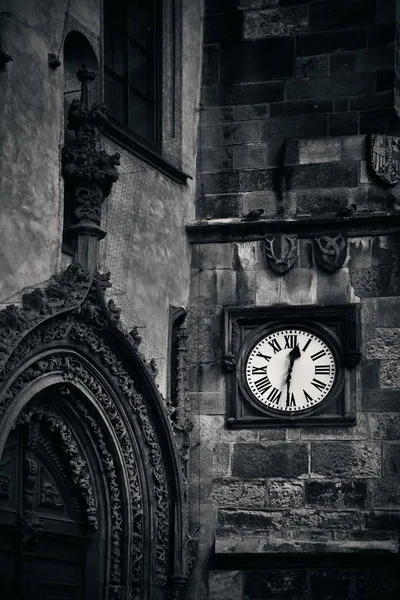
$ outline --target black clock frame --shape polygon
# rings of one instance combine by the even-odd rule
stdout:
[[[350,371],[360,361],[360,326],[359,305],[349,305],[323,306],[247,307],[237,306],[225,307],[225,352],[223,363],[227,372],[228,403],[227,420],[228,426],[233,428],[250,427],[274,427],[283,425],[287,427],[312,426],[323,426],[354,425],[356,421],[355,401],[356,393],[355,373]],[[321,337],[333,352],[338,371],[335,381],[327,397],[314,407],[302,411],[290,412],[275,411],[256,400],[248,387],[244,372],[246,359],[254,346],[268,333],[291,327],[307,330]]]

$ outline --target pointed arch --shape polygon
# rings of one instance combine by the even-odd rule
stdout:
[[[87,523],[95,526],[98,521],[96,497],[100,498],[102,485],[109,525],[103,525],[101,537],[109,546],[107,574],[108,598],[118,598],[124,593],[127,597],[152,600],[165,598],[166,590],[178,589],[186,581],[188,560],[187,497],[179,444],[182,436],[175,433],[166,408],[146,363],[139,351],[135,339],[119,327],[119,311],[112,300],[105,304],[104,291],[109,285],[108,276],[99,275],[91,276],[79,265],[73,264],[60,276],[54,276],[45,290],[36,290],[31,294],[23,296],[22,307],[9,306],[0,315],[0,456],[10,432],[17,422],[32,419],[47,422],[47,428],[58,436],[74,483],[80,492]]]

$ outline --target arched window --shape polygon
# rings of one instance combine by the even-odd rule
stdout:
[[[104,0],[104,98],[114,126],[128,130],[154,150],[160,150],[161,140],[161,54],[162,4],[161,0]]]

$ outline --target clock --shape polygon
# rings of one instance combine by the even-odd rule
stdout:
[[[338,357],[326,337],[301,327],[284,327],[262,334],[247,354],[244,360],[244,379],[247,390],[255,402],[266,408],[279,413],[300,413],[317,407],[326,399],[335,387],[339,372]]]
[[[360,310],[357,304],[327,306],[282,306],[260,307],[233,306],[224,308],[224,351],[221,362],[226,374],[227,410],[227,425],[232,428],[285,426],[289,427],[354,425],[356,420],[357,378],[354,368],[360,360]]]

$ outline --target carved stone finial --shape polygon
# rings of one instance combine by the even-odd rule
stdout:
[[[95,104],[89,105],[89,83],[95,79],[95,73],[89,70],[84,64],[76,74],[82,85],[80,100],[74,99],[70,106],[68,114],[68,129],[75,132],[75,142],[62,148],[62,172],[65,182],[65,189],[66,201],[72,208],[74,223],[68,228],[67,233],[74,238],[78,238],[76,260],[93,272],[97,267],[97,241],[105,236],[106,232],[100,229],[101,217],[101,207],[105,198],[110,194],[112,186],[117,180],[119,176],[116,166],[120,164],[120,153],[109,155],[100,147],[102,129],[107,119],[106,110],[103,105]],[[93,249],[93,238],[96,243]]]

